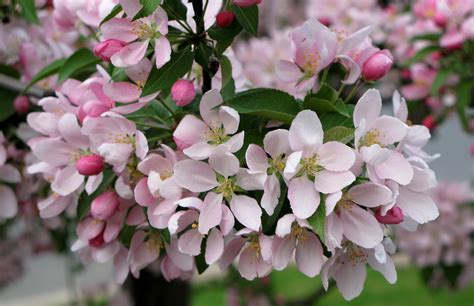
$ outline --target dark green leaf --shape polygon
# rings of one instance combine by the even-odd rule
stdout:
[[[32,23],[39,24],[39,20],[37,14],[35,0],[19,0],[19,2],[21,9],[22,14],[25,19],[30,23]]]
[[[456,103],[457,110],[461,123],[463,127],[466,131],[470,131],[469,124],[470,120],[467,112],[467,108],[468,108],[472,98],[472,89],[474,85],[474,81],[472,80],[462,81],[458,86],[457,91],[457,105]]]
[[[122,8],[120,4],[118,4],[114,6],[114,7],[108,15],[101,21],[100,25],[101,25],[106,22],[110,20],[119,14],[122,10]]]
[[[152,15],[159,5],[161,4],[162,0],[139,0],[140,4],[142,5],[142,9],[134,16],[133,15],[132,21],[142,18]]]
[[[136,229],[136,226],[132,226],[125,224],[124,224],[121,230],[118,238],[122,245],[129,247],[134,233],[135,233]]]
[[[322,200],[319,206],[314,215],[309,218],[308,221],[311,226],[312,227],[314,232],[319,236],[320,240],[324,243],[325,239],[324,230],[325,226],[326,214],[326,205],[324,204]]]
[[[208,32],[209,36],[217,42],[215,50],[216,54],[220,55],[223,54],[226,49],[231,45],[235,38],[242,30],[242,26],[238,22],[234,22],[232,25],[226,28],[221,28],[217,26],[213,26]]]
[[[439,33],[430,33],[426,34],[423,34],[414,36],[412,39],[413,41],[420,40],[434,41],[435,42],[439,40],[441,36],[441,34]]]
[[[232,77],[232,66],[230,61],[227,57],[223,55],[220,62],[221,72],[222,85],[221,94],[224,100],[228,100],[232,99],[235,95],[235,85],[234,81]]]
[[[101,183],[95,192],[88,196],[86,192],[82,193],[78,204],[77,211],[77,215],[80,221],[85,218],[89,212],[92,201],[98,196],[109,189],[113,184],[116,178],[116,177],[112,169],[108,168],[103,171],[103,179]]]
[[[257,89],[252,89],[238,94],[232,99],[227,102],[228,105],[242,114],[248,114],[268,119],[275,120],[290,124],[300,110],[299,106],[294,97],[280,90],[272,89],[259,88]]]
[[[0,88],[0,122],[1,122],[7,119],[15,113],[15,111],[13,105],[14,99],[16,98],[17,94],[17,93],[3,89]]]
[[[432,96],[438,96],[440,90],[446,82],[451,73],[450,70],[446,69],[442,69],[440,70],[439,70],[432,84],[431,93]]]
[[[303,106],[304,109],[310,109],[315,111],[319,115],[327,113],[338,113],[346,117],[350,117],[348,110],[345,103],[340,99],[335,102],[331,102],[325,99],[321,99],[313,96],[308,96],[305,100]]]
[[[198,64],[205,69],[210,72],[210,60],[213,53],[213,49],[204,42],[199,42],[199,43],[196,48],[195,53],[195,59]]]
[[[172,0],[163,0],[162,8],[163,6],[163,8],[166,12],[168,16],[169,20],[186,20],[187,16],[187,8],[183,3],[182,1]]]
[[[28,85],[25,89],[25,91],[31,87],[31,86],[40,81],[48,77],[58,73],[63,66],[66,62],[66,59],[58,59],[42,69],[36,74]]]
[[[206,237],[202,240],[201,245],[201,253],[197,256],[195,258],[196,267],[198,271],[199,274],[201,274],[205,272],[209,266],[206,262],[205,259],[205,253],[203,250],[207,249],[206,248],[207,237]]]
[[[323,127],[323,130],[326,131],[334,127],[338,126],[342,126],[350,128],[354,128],[352,119],[353,118],[344,116],[338,113],[326,113],[319,116],[320,119]],[[352,114],[354,107],[353,105],[347,105],[348,110],[350,115],[351,114]]]
[[[252,35],[257,36],[258,31],[259,19],[259,13],[257,5],[249,6],[251,7],[244,8],[234,5],[232,5],[230,9],[235,15],[237,20],[244,29]]]
[[[405,62],[404,61],[403,66],[410,66],[415,63],[423,61],[423,60],[431,54],[435,52],[443,50],[440,46],[428,46],[420,50],[411,58]]]
[[[337,126],[331,128],[324,133],[324,142],[333,141],[337,141],[346,144],[353,140],[355,135],[354,134],[355,130],[354,129],[343,126]]]
[[[159,69],[154,65],[142,92],[142,96],[146,96],[167,88],[171,88],[174,83],[181,77],[187,73],[191,69],[193,62],[194,57],[193,53],[189,48],[183,51],[178,53],[173,53],[169,62]]]
[[[93,67],[100,62],[100,59],[95,56],[93,52],[88,49],[84,48],[75,52],[73,55],[69,57],[59,71],[58,82],[62,82],[84,69],[89,67]]]
[[[19,79],[21,75],[19,71],[18,71],[14,68],[8,65],[0,64],[0,73],[14,78],[17,79]]]

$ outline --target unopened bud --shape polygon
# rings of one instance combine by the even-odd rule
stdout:
[[[218,26],[222,28],[226,28],[230,26],[233,22],[235,18],[235,16],[233,12],[227,11],[222,11],[224,12],[220,12],[216,17],[216,23]]]
[[[173,100],[176,104],[178,106],[185,106],[191,103],[194,99],[196,94],[194,86],[192,82],[187,80],[177,80],[172,87],[171,92],[171,96]]]
[[[119,198],[116,193],[112,191],[108,191],[103,193],[92,201],[91,208],[90,210],[92,215],[95,219],[102,220],[106,220],[110,218],[116,212],[119,205]]]
[[[105,61],[110,62],[110,58],[117,52],[123,48],[126,44],[125,42],[118,40],[114,39],[110,39],[102,42],[96,45],[94,49],[94,54],[95,52],[96,56]]]
[[[382,216],[380,208],[376,210],[375,214],[375,218],[382,224],[398,224],[402,222],[404,220],[404,216],[402,211],[399,207],[395,206],[394,207],[387,211],[386,215]]]
[[[380,79],[384,77],[388,73],[392,66],[393,62],[393,58],[388,50],[383,50],[376,53],[369,58],[363,65],[362,74],[365,80],[370,81],[375,81]]]
[[[102,172],[104,168],[104,161],[102,157],[97,155],[85,155],[87,156],[82,156],[76,163],[76,168],[79,173],[86,176],[96,175]]]

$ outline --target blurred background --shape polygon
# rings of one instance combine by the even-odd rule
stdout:
[[[157,269],[148,269],[139,280],[129,279],[123,288],[113,282],[112,264],[81,265],[79,259],[69,251],[68,238],[75,227],[62,226],[69,219],[40,222],[30,190],[37,190],[40,183],[33,178],[26,178],[19,192],[22,196],[21,220],[15,224],[0,222],[0,233],[8,232],[12,238],[0,239],[0,306],[87,305],[151,305],[149,299],[161,300],[160,305],[174,305],[185,306],[188,299],[193,306],[223,305],[339,305],[343,304],[371,306],[410,305],[474,305],[474,220],[473,205],[474,157],[472,80],[474,68],[474,24],[472,20],[474,4],[472,0],[420,1],[332,0],[263,0],[260,9],[260,38],[240,37],[230,57],[233,63],[235,84],[241,88],[256,86],[281,88],[273,66],[280,59],[291,57],[288,38],[290,29],[300,24],[308,18],[317,18],[323,23],[347,34],[368,25],[375,26],[371,38],[382,49],[389,49],[394,58],[394,65],[389,75],[374,85],[386,94],[384,112],[392,114],[391,97],[394,89],[399,89],[408,101],[414,123],[423,123],[434,134],[426,147],[428,154],[441,153],[440,157],[430,164],[440,184],[433,193],[441,212],[438,220],[421,227],[414,233],[401,230],[393,233],[399,251],[394,257],[398,273],[398,282],[394,285],[388,284],[381,275],[369,269],[366,285],[361,296],[347,303],[333,285],[327,293],[322,289],[320,278],[307,278],[292,267],[281,272],[273,272],[266,278],[250,282],[243,280],[234,270],[224,274],[213,268],[187,282],[165,282]],[[9,3],[1,0],[3,22],[0,26],[0,51],[1,73],[6,74],[5,66],[15,63],[16,44],[29,46],[28,31],[12,33],[13,28],[29,29],[27,25],[12,20],[4,9]],[[35,61],[24,65],[22,73],[31,77],[56,57],[45,48]],[[26,121],[19,104],[7,112],[0,114],[2,129]],[[54,5],[64,5],[66,0],[38,1],[43,21],[55,27]],[[446,51],[427,53],[425,39],[434,37]],[[429,11],[432,3],[448,3],[451,9],[437,14]],[[446,42],[445,35],[453,33],[454,29],[464,30],[462,40]],[[443,73],[446,69],[433,63],[441,58],[450,66],[449,74]],[[74,23],[82,31],[91,27],[79,18]],[[469,8],[460,15],[452,7],[464,5]],[[467,86],[469,94],[467,98],[457,90]],[[1,99],[8,99],[11,91],[2,92]],[[221,5],[222,1],[211,1],[211,5]],[[42,88],[51,89],[46,80]],[[431,72],[418,76],[421,70]],[[470,83],[463,83],[465,78],[470,79]],[[454,65],[451,56],[456,56]]]

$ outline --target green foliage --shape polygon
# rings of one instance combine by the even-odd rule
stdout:
[[[97,64],[100,63],[100,59],[95,56],[93,52],[88,49],[84,48],[77,51],[66,60],[64,64],[59,70],[58,78],[58,82],[62,82],[66,80],[76,74],[88,68],[93,67]]]
[[[220,55],[224,53],[224,52],[233,42],[236,36],[241,32],[243,28],[239,23],[234,21],[232,25],[226,28],[221,28],[217,26],[213,26],[208,32],[209,36],[217,42],[215,49],[215,52]]]
[[[237,19],[240,24],[246,31],[256,37],[258,32],[259,18],[258,7],[255,5],[245,8],[240,7],[233,4],[230,9],[235,15]]]
[[[452,72],[448,69],[440,69],[437,74],[432,84],[431,93],[432,96],[438,96],[439,92],[439,91],[446,82],[451,73]]]
[[[353,140],[355,131],[353,128],[351,128],[343,126],[335,126],[325,131],[324,136],[324,142],[335,141],[337,141],[346,144]]]
[[[458,85],[457,89],[457,102],[456,107],[461,123],[463,127],[466,131],[470,131],[469,124],[470,119],[467,110],[472,102],[473,92],[472,92],[474,84],[474,80],[464,80]]]
[[[248,114],[272,120],[276,120],[282,122],[290,124],[300,110],[299,104],[297,102],[294,97],[282,91],[274,89],[259,88],[257,89],[252,89],[238,94],[231,100],[227,101],[227,105],[233,108],[242,114]]]
[[[157,69],[154,65],[142,92],[142,96],[146,96],[157,92],[162,90],[171,88],[174,83],[180,78],[190,71],[193,63],[194,57],[193,53],[190,49],[186,49],[182,51],[177,53],[173,53],[169,62],[159,69]]]
[[[4,89],[0,88],[0,122],[1,122],[7,119],[15,113],[15,111],[13,105],[14,100],[16,97],[18,95],[14,92]]]
[[[123,10],[120,4],[118,4],[114,6],[114,7],[108,15],[101,21],[100,25],[101,25],[106,22],[110,20],[119,14]]]
[[[64,59],[60,59],[56,60],[48,65],[42,69],[33,77],[31,81],[27,86],[24,91],[27,91],[31,86],[44,79],[58,73],[60,71],[61,67],[63,67],[67,60],[68,59],[62,58]]]
[[[323,84],[318,92],[313,94],[307,95],[304,100],[303,105],[303,109],[309,109],[313,110],[320,116],[326,113],[337,113],[345,117],[350,117],[348,109],[346,105],[339,97],[337,92],[332,88],[326,84]]]
[[[133,15],[132,21],[142,18],[152,15],[159,5],[161,4],[162,0],[139,0],[140,4],[142,5],[142,9],[134,16]]]
[[[227,57],[223,55],[221,58],[220,64],[221,70],[221,80],[222,78],[221,94],[224,100],[228,100],[232,99],[235,95],[235,83],[232,77],[232,66],[230,61]]]
[[[19,0],[19,3],[21,8],[21,12],[23,16],[29,23],[38,24],[39,24],[39,19],[37,13],[36,7],[35,0]]]
[[[319,236],[320,240],[324,243],[325,239],[324,230],[325,226],[326,214],[326,206],[323,200],[321,198],[321,202],[318,208],[313,216],[311,216],[308,220],[309,223],[313,229],[314,232]]]
[[[163,0],[162,8],[165,10],[168,16],[169,20],[186,20],[187,16],[187,8],[183,3],[182,1],[172,0]]]

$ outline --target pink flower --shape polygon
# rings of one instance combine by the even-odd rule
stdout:
[[[235,5],[241,7],[249,7],[253,5],[257,5],[263,2],[261,1],[263,0],[232,0]]]
[[[246,195],[237,195],[238,190],[262,190],[264,177],[260,174],[254,174],[243,168],[240,168],[238,159],[233,155],[229,153],[213,154],[209,159],[209,164],[203,162],[191,160],[184,160],[177,163],[174,168],[174,174],[176,183],[182,187],[194,192],[205,192],[214,189],[218,194],[222,194],[230,206],[230,208],[236,219],[243,225],[258,232],[261,225],[261,219],[262,211],[256,200]],[[192,177],[188,173],[193,173]]]
[[[101,26],[104,41],[105,40],[115,39],[127,43],[121,49],[113,54],[110,59],[113,65],[117,67],[129,67],[137,64],[145,57],[150,42],[153,40],[156,59],[156,65],[159,69],[170,60],[171,50],[171,46],[165,35],[168,33],[168,18],[165,11],[159,6],[153,14],[153,15],[133,21],[123,18],[122,19],[116,18],[109,20]],[[141,4],[136,0],[122,0],[121,3],[128,17],[131,18],[141,9]]]
[[[106,220],[113,216],[117,210],[119,205],[119,199],[117,193],[116,195],[113,191],[109,191],[102,194],[97,197],[92,201],[90,210],[91,214],[95,219],[100,220]]]
[[[30,105],[29,107],[29,102],[28,97],[24,96],[19,96],[15,98],[14,103],[14,107],[15,111],[19,114],[24,114],[28,112]]]
[[[321,278],[324,288],[328,289],[328,280],[332,277],[336,282],[338,289],[346,300],[352,300],[362,292],[366,277],[366,265],[367,263],[375,270],[381,273],[390,284],[394,284],[397,280],[397,276],[394,263],[387,252],[393,253],[394,249],[394,244],[390,241],[384,241],[384,244],[378,244],[374,249],[366,249],[350,243],[345,243],[344,247],[338,250],[335,255],[330,258],[324,265],[321,272]]]
[[[222,150],[226,152],[235,153],[243,147],[244,132],[232,135],[237,133],[240,120],[239,114],[233,109],[226,106],[222,106],[223,100],[218,90],[212,90],[204,94],[200,102],[200,112],[202,120],[192,115],[186,115],[180,122],[173,135],[175,141],[180,149],[189,157],[196,160],[203,160],[208,158],[214,153]]]
[[[326,200],[326,210],[327,220],[325,226],[325,230],[326,244],[330,250],[341,247],[343,236],[352,242],[365,248],[373,248],[383,240],[383,233],[382,229],[374,215],[369,211],[361,207],[375,208],[392,202],[392,193],[389,188],[382,185],[371,183],[364,183],[352,187],[346,192],[341,192],[334,194],[328,196]]]
[[[178,106],[185,106],[192,102],[194,99],[196,94],[195,92],[195,88],[192,81],[184,80],[179,80],[174,83],[174,84],[171,89],[171,96],[173,100],[176,104]]]
[[[356,128],[355,137],[355,145],[362,159],[367,165],[369,174],[374,173],[382,179],[391,179],[401,184],[407,185],[413,177],[413,170],[408,162],[400,152],[389,149],[389,146],[394,144],[403,140],[407,134],[408,130],[408,126],[403,122],[397,118],[385,115],[380,116],[382,105],[380,94],[377,90],[370,89],[360,98],[354,109],[353,121]]]
[[[258,173],[266,177],[264,185],[264,193],[261,200],[261,206],[264,208],[268,215],[272,215],[281,195],[280,182],[277,174],[282,175],[285,167],[286,159],[291,151],[289,140],[289,133],[287,130],[279,129],[268,133],[264,138],[264,150],[259,146],[252,144],[249,146],[246,152],[246,162],[251,173]],[[269,158],[267,155],[267,151],[270,156]]]
[[[232,24],[235,19],[235,16],[233,12],[227,11],[222,11],[224,12],[220,12],[216,17],[216,23],[219,27],[223,28],[227,28],[228,27]]]
[[[466,38],[465,37],[464,33],[460,31],[450,31],[442,36],[440,40],[440,46],[449,50],[452,50],[461,49],[464,42]]]
[[[299,270],[306,275],[310,277],[314,277],[319,274],[324,260],[322,247],[320,242],[316,235],[311,230],[311,226],[304,220],[299,219],[291,214],[287,214],[278,221],[272,245],[272,261],[273,267],[277,270],[282,270],[287,267],[295,252],[296,263]]]
[[[387,215],[383,215],[382,216],[380,208],[375,211],[375,216],[377,220],[378,221],[382,224],[400,224],[404,219],[403,213],[401,209],[399,207],[395,206],[388,210],[386,214]]]
[[[293,42],[296,48],[294,62],[283,60],[278,63],[277,68],[278,76],[285,82],[293,84],[298,87],[299,91],[308,91],[316,85],[318,73],[331,64],[335,60],[337,48],[337,35],[330,30],[315,19],[310,19],[304,23],[302,27],[296,29],[292,35]]]
[[[304,110],[298,114],[292,123],[289,132],[289,141],[292,152],[288,157],[284,171],[284,175],[288,182],[288,197],[294,215],[301,219],[306,219],[313,215],[320,203],[320,193],[327,194],[336,193],[353,182],[356,179],[350,170],[355,161],[355,157],[354,153],[350,148],[343,144],[335,141],[328,142],[323,144],[323,131],[321,123],[316,113],[309,110]]]
[[[247,228],[245,228],[234,234],[237,236],[243,236],[230,240],[226,245],[223,254],[219,262],[219,268],[222,270],[226,269],[238,255],[239,257],[237,268],[241,276],[248,280],[252,280],[258,277],[263,277],[268,275],[272,269],[271,259],[272,255],[272,238],[261,233]]]
[[[148,144],[146,138],[142,132],[137,130],[133,122],[121,117],[100,117],[98,118],[91,118],[85,121],[82,128],[82,132],[90,138],[93,150],[99,153],[108,164],[112,165],[115,171],[120,173],[124,170],[128,162],[130,156],[134,153],[140,160],[144,159],[148,151]]]
[[[436,77],[437,71],[428,67],[423,64],[414,64],[410,69],[413,82],[412,84],[406,85],[401,88],[401,92],[403,96],[409,100],[420,100],[430,95],[431,85]]]

